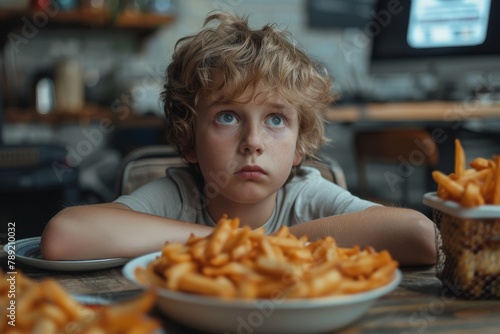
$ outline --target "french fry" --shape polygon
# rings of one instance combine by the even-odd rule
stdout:
[[[195,264],[191,262],[184,262],[175,265],[169,268],[165,271],[165,275],[168,279],[166,284],[167,288],[175,290],[179,286],[179,282],[182,276],[186,274],[186,273],[193,272],[195,268]]]
[[[219,296],[225,298],[229,298],[234,297],[235,293],[235,287],[227,281],[223,281],[216,279],[207,277],[200,274],[192,273],[186,273],[179,281],[179,289],[185,291],[204,295],[208,295]]]
[[[32,285],[31,289],[27,289],[23,294],[19,296],[17,311],[20,314],[30,314],[32,308],[36,301],[42,298],[42,291],[38,285]],[[25,318],[20,316],[17,320],[17,326],[22,327],[29,328],[33,326],[36,320],[37,319],[31,316]]]
[[[481,157],[477,157],[479,158],[476,158],[469,163],[470,167],[471,167],[476,170],[483,170],[489,168],[490,168],[491,165],[489,160]]]
[[[221,252],[231,233],[232,225],[232,220],[226,219],[221,221],[220,226],[210,237],[207,244],[206,249],[206,253],[207,257],[211,258],[217,256]]]
[[[251,251],[252,247],[252,246],[251,242],[245,242],[244,244],[240,245],[232,250],[231,255],[231,259],[236,260],[237,260],[243,257]]]
[[[271,276],[273,276],[279,279],[284,275],[289,274],[299,277],[303,276],[303,272],[298,266],[291,263],[277,260],[273,259],[263,256],[259,256],[256,261],[256,270],[261,273]]]
[[[474,182],[480,183],[484,183],[485,178],[491,173],[491,169],[487,168],[489,169],[475,170],[466,170],[471,172],[469,172],[464,174],[465,175],[461,178],[456,180],[457,183],[463,186],[465,186],[469,183]]]
[[[267,239],[262,239],[260,243],[260,245],[265,256],[270,259],[276,261],[278,256],[274,249],[270,243]]]
[[[339,292],[343,294],[349,294],[358,293],[366,291],[370,289],[370,285],[366,282],[361,280],[357,280],[352,278],[348,278],[341,281],[338,288]]]
[[[204,267],[202,273],[207,276],[226,276],[233,277],[239,276],[246,280],[257,281],[263,281],[266,277],[261,275],[252,269],[245,265],[237,262],[232,262],[222,267]]]
[[[432,176],[436,182],[444,188],[452,197],[456,198],[460,198],[462,195],[464,191],[464,187],[455,181],[451,179],[452,178],[439,171],[433,171]]]
[[[227,253],[231,254],[232,250],[233,250],[243,244],[247,241],[252,230],[247,226],[244,227],[240,229],[234,229],[233,235],[231,237],[225,245],[222,251],[225,253]]]
[[[342,274],[337,270],[331,270],[326,272],[320,276],[315,277],[311,280],[310,287],[310,292],[311,296],[315,297],[327,295],[329,293],[333,290],[337,289],[338,285],[342,280]]]
[[[455,169],[453,173],[446,175],[439,171],[432,171],[432,177],[438,185],[437,190],[437,196],[444,200],[452,200],[457,202],[462,206],[468,208],[477,207],[485,204],[500,205],[500,167],[500,157],[495,155],[493,159],[487,159],[482,157],[478,157],[472,160],[468,165],[472,168],[465,169],[465,153],[460,142],[457,138],[455,141]]]
[[[155,301],[155,293],[149,291],[135,299],[120,304],[109,306],[102,306],[98,311],[94,308],[76,302],[65,289],[52,279],[47,279],[37,282],[30,279],[18,272],[16,276],[16,285],[17,311],[21,315],[16,320],[16,326],[5,326],[5,308],[1,309],[0,314],[3,319],[0,323],[0,333],[5,334],[29,333],[42,334],[51,334],[72,332],[86,334],[120,334],[129,333],[152,334],[160,328],[159,322],[146,317],[146,313],[151,309]],[[5,286],[6,279],[0,270],[0,305],[8,305],[8,291]]]
[[[166,256],[167,260],[156,259],[136,273],[141,282],[148,277],[153,277],[148,285],[168,288],[175,291],[226,298],[273,298],[277,296],[287,298],[310,298],[347,293],[353,293],[373,289],[388,283],[393,277],[398,264],[387,251],[378,252],[369,247],[362,250],[357,246],[350,248],[339,248],[332,237],[328,236],[309,243],[307,236],[299,238],[292,234],[287,227],[282,227],[274,234],[266,235],[263,228],[252,230],[246,226],[240,228],[238,219],[229,219],[224,214],[211,235],[201,238],[191,235],[185,243],[180,245],[165,244],[169,251],[163,250],[161,257]],[[185,253],[190,255],[190,262],[176,263],[168,259],[175,258],[182,258]],[[169,252],[180,252],[174,255]]]
[[[493,189],[495,185],[494,179],[495,175],[494,176],[495,171],[491,169],[488,169],[489,173],[484,177],[483,183],[480,187],[481,194],[485,200],[485,203],[492,203]]]
[[[56,333],[57,329],[57,327],[55,323],[50,319],[41,317],[42,318],[39,318],[35,325],[33,329],[33,333],[40,334],[51,334]]]
[[[135,275],[139,283],[144,284],[151,284],[155,286],[161,286],[165,283],[161,276],[159,276],[156,272],[148,270],[144,268],[138,267],[135,271]]]
[[[61,309],[55,305],[46,303],[40,307],[40,313],[45,317],[52,320],[57,326],[59,328],[61,327],[70,320],[66,313]]]
[[[195,260],[200,260],[204,258],[205,256],[205,251],[207,242],[208,244],[208,239],[200,239],[199,242],[193,243],[190,248],[189,252]]]
[[[465,153],[463,148],[459,139],[455,139],[455,176],[459,179],[464,176],[465,170],[465,164],[466,166],[465,159]]]
[[[462,196],[460,204],[465,207],[473,207],[477,206],[485,204],[484,203],[484,199],[481,194],[479,186],[475,183],[470,182],[466,186],[463,196]]]
[[[493,205],[500,205],[500,156],[495,156],[494,159],[495,166],[494,177],[494,181],[495,183],[493,189],[493,193],[491,201]]]
[[[185,248],[186,246],[179,243],[167,243],[162,249],[162,256],[170,262],[178,263],[181,262],[188,262],[192,259],[191,258],[190,254],[185,252],[181,249],[179,248]]]
[[[225,264],[229,262],[230,260],[230,254],[226,253],[219,253],[218,255],[214,257],[209,260],[209,263],[216,266],[220,266]]]
[[[56,282],[52,279],[48,279],[40,283],[40,286],[44,294],[44,298],[58,306],[61,309],[69,316],[70,320],[76,319],[80,316],[78,303]]]

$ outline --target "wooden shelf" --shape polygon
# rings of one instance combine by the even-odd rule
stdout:
[[[105,9],[93,9],[84,7],[71,11],[58,10],[55,14],[33,9],[6,9],[0,10],[0,51],[6,44],[11,32],[21,35],[26,24],[32,24],[39,28],[37,24],[41,17],[49,20],[43,23],[44,29],[51,29],[57,32],[59,29],[68,28],[82,29],[98,33],[104,30],[124,31],[134,39],[139,50],[142,45],[143,40],[160,27],[172,23],[176,17],[171,14],[160,14],[152,12],[127,11],[111,12]],[[17,123],[22,122],[39,122],[56,123],[60,122],[90,120],[101,117],[117,117],[108,111],[106,113],[103,109],[89,106],[78,112],[76,116],[69,113],[62,113],[56,112],[46,115],[37,114],[34,110],[22,110],[13,105],[8,105],[5,115],[5,121]],[[8,84],[0,94],[6,94],[3,101],[11,101],[8,97],[9,88]]]
[[[90,30],[98,34],[101,30],[110,29],[117,31],[124,31],[137,41],[140,48],[142,41],[157,29],[162,26],[168,25],[174,21],[175,16],[170,14],[160,14],[152,12],[127,11],[111,12],[105,9],[92,9],[83,7],[72,11],[66,11],[60,10],[51,15],[47,12],[40,16],[41,10],[29,9],[6,9],[0,10],[0,50],[5,46],[10,32],[21,33],[27,23],[36,25],[42,16],[49,19],[44,26],[57,31],[61,28],[72,28]],[[107,119],[122,126],[142,126],[159,127],[163,125],[163,119],[159,117],[139,116],[130,111],[126,116],[114,113],[108,108],[88,105],[77,113],[61,112],[53,112],[45,115],[39,114],[33,109],[22,109],[12,105],[8,105],[3,115],[5,124],[36,123],[54,125],[73,123],[83,124]],[[3,101],[10,101],[6,97]],[[0,94],[5,94],[6,90]]]
[[[59,11],[54,16],[49,18],[49,23],[54,24],[67,24],[89,26],[108,26],[120,28],[153,29],[172,23],[174,20],[174,16],[169,14],[146,13],[138,12],[122,12],[115,16],[106,10],[102,9],[79,9],[72,11]],[[0,21],[4,24],[10,21],[10,25],[22,25],[21,17],[31,18],[38,12],[31,10],[4,10],[0,12]]]
[[[348,123],[371,122],[446,122],[455,123],[467,120],[478,119],[484,120],[489,119],[500,119],[500,102],[492,102],[488,104],[466,100],[462,102],[458,101],[436,101],[414,102],[382,103],[370,103],[366,104],[349,106],[333,107],[326,112],[326,119],[331,122],[344,122]]]
[[[168,24],[172,23],[174,21],[174,17],[160,14],[152,13],[147,14],[127,13],[123,13],[116,18],[115,23],[116,27],[129,28],[156,28]]]
[[[157,116],[138,116],[131,110],[126,113],[114,113],[108,108],[88,104],[85,108],[77,112],[60,112],[54,111],[47,114],[39,114],[33,109],[9,108],[5,110],[4,117],[5,124],[37,124],[60,125],[73,123],[84,124],[95,122],[108,121],[121,126],[148,127],[163,127],[164,123],[164,118]]]

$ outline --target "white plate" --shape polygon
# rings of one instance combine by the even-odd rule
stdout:
[[[40,245],[41,237],[33,237],[31,238],[16,240],[15,244],[6,244],[4,247],[4,251],[8,253],[13,250],[15,251],[15,261],[23,264],[42,269],[62,271],[84,271],[104,269],[120,266],[128,262],[131,259],[123,258],[115,258],[86,260],[77,260],[73,261],[69,260],[53,261],[43,259],[40,252]]]
[[[186,325],[205,331],[223,333],[285,333],[289,334],[300,333],[306,333],[310,334],[330,331],[343,327],[359,318],[375,303],[376,299],[394,290],[400,283],[402,279],[402,273],[397,269],[394,279],[387,285],[367,292],[342,296],[324,297],[325,298],[286,300],[282,299],[236,300],[227,300],[173,291],[160,288],[156,289],[157,295],[157,304],[160,310],[170,317]],[[156,252],[139,257],[132,260],[124,266],[123,271],[125,277],[139,286],[146,287],[137,281],[134,273],[137,267],[144,267],[162,253]]]
[[[467,208],[463,207],[458,203],[454,201],[448,200],[444,200],[438,197],[436,192],[432,192],[424,194],[423,203],[433,208],[441,211],[452,216],[463,218],[471,218],[475,219],[480,218],[500,218],[500,205],[482,205],[477,207],[471,208]]]

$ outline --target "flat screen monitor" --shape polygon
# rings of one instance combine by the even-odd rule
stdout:
[[[371,27],[367,26],[372,35],[372,46],[369,67],[370,74],[374,76],[381,75],[408,74],[413,75],[423,74],[433,76],[437,88],[435,97],[445,99],[453,95],[459,89],[473,91],[476,87],[467,87],[467,80],[472,76],[484,76],[487,80],[494,81],[493,76],[500,74],[500,1],[496,0],[378,0],[374,10]]]

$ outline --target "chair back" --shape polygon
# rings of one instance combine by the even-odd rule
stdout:
[[[347,189],[347,184],[346,179],[343,168],[340,165],[337,160],[333,158],[325,156],[320,154],[317,159],[306,160],[302,165],[312,167],[318,169],[323,177],[324,178],[332,182],[345,189]]]
[[[117,196],[130,194],[133,191],[143,185],[155,179],[165,176],[168,168],[172,167],[185,166],[186,162],[180,157],[173,147],[165,145],[153,145],[139,148],[132,151],[126,155],[122,162],[117,176],[116,191]]]

